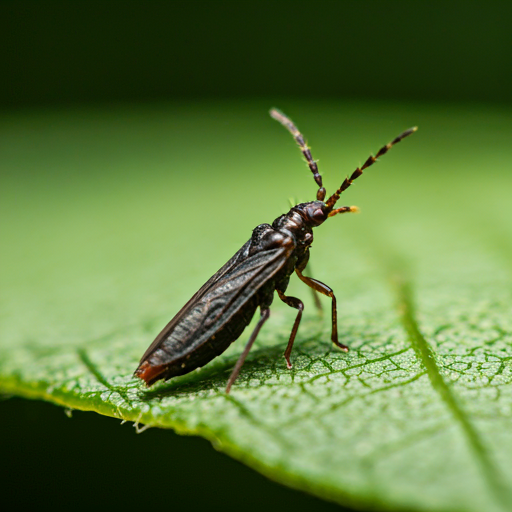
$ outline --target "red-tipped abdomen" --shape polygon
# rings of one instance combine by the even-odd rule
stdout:
[[[134,374],[136,376],[145,381],[146,385],[149,387],[158,380],[162,378],[162,373],[166,372],[166,365],[151,366],[148,361],[144,361],[137,369]]]

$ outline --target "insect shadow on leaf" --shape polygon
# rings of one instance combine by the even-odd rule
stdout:
[[[154,399],[185,394],[216,391],[223,392],[227,378],[232,371],[233,367],[237,360],[237,355],[227,357],[217,358],[214,362],[201,369],[200,373],[192,372],[172,379],[160,386],[147,389],[141,389],[137,395],[140,401],[150,401]],[[280,378],[282,369],[279,357],[287,343],[284,339],[281,343],[281,335],[279,335],[280,340],[277,345],[258,347],[254,345],[244,364],[244,372],[238,377],[238,381],[243,380],[244,384],[250,381],[258,381],[259,385],[272,386],[268,379]],[[294,352],[300,359],[300,364],[293,367],[292,371],[311,371],[311,365],[318,359],[325,359],[331,352],[330,346],[326,345],[325,350],[321,350],[316,344],[322,329],[318,329],[318,332],[303,337],[294,344]],[[316,351],[314,355],[310,354],[313,346]]]
[[[230,391],[259,332],[268,318],[275,290],[281,300],[298,311],[284,355],[288,369],[292,368],[290,357],[305,305],[300,299],[285,294],[291,274],[295,272],[300,279],[316,292],[331,298],[331,342],[347,353],[348,347],[338,341],[337,312],[337,301],[332,289],[325,284],[302,273],[308,264],[314,229],[334,215],[359,211],[354,205],[334,208],[341,195],[364,170],[372,165],[394,145],[415,131],[416,127],[408,129],[367,159],[365,163],[344,180],[339,188],[326,200],[326,193],[318,167],[304,138],[290,119],[280,111],[272,109],[269,114],[291,132],[304,156],[318,188],[315,201],[299,203],[269,224],[261,224],[254,229],[251,237],[231,259],[201,287],[159,334],[143,355],[134,374],[150,386],[162,379],[167,380],[173,377],[183,375],[203,366],[224,352],[242,333],[260,307],[260,317],[227,382],[226,393]]]

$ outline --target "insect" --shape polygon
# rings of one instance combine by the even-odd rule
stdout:
[[[337,312],[337,301],[332,289],[324,283],[302,274],[310,257],[310,247],[313,241],[313,229],[319,226],[329,218],[339,214],[358,211],[356,206],[335,206],[341,195],[364,170],[372,165],[394,145],[414,132],[417,128],[408,129],[367,159],[365,163],[344,180],[339,189],[325,201],[326,193],[317,165],[302,135],[290,119],[278,110],[272,109],[269,114],[290,131],[301,150],[318,187],[315,201],[298,204],[269,224],[261,224],[254,229],[251,237],[231,259],[201,287],[159,334],[143,355],[135,374],[149,386],[161,379],[167,380],[175,376],[186,374],[204,365],[225,351],[242,333],[260,307],[260,317],[227,382],[226,393],[230,391],[259,332],[268,318],[275,290],[281,300],[298,311],[284,355],[288,369],[292,368],[290,357],[304,307],[300,299],[285,294],[291,274],[295,271],[300,280],[317,292],[331,298],[332,314],[331,341],[346,353],[349,348],[338,341]]]

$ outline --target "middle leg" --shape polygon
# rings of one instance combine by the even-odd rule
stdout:
[[[338,341],[337,316],[337,305],[336,298],[331,288],[323,283],[315,279],[305,276],[303,276],[300,270],[296,269],[296,273],[301,280],[309,286],[320,293],[329,297],[332,299],[332,331],[331,338],[333,343],[345,352],[349,352],[349,347],[343,344]]]

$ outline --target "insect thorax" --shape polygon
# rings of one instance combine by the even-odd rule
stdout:
[[[272,227],[276,230],[293,238],[297,246],[309,246],[313,240],[313,235],[312,226],[303,214],[303,207],[312,203],[302,203],[292,208],[287,214],[282,215],[274,220]]]

